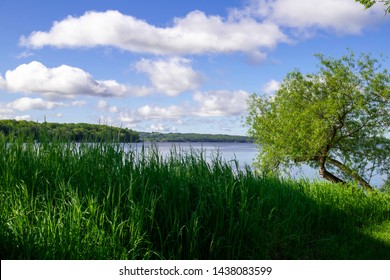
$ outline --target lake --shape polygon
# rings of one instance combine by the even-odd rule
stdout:
[[[252,164],[257,155],[257,146],[253,143],[207,142],[203,143],[191,142],[157,142],[159,153],[163,156],[169,155],[171,149],[175,147],[179,150],[186,152],[190,151],[192,149],[201,150],[206,154],[206,158],[210,163],[212,158],[219,154],[223,160],[228,162],[234,160],[238,160],[239,169],[243,170],[247,164],[253,169],[253,165]],[[291,168],[291,176],[296,179],[305,178],[311,180],[323,180],[319,175],[318,170],[316,170],[307,165],[303,165],[300,167]],[[380,176],[372,177],[371,184],[377,187],[382,185],[386,177]],[[131,144],[129,145],[134,146],[140,151],[143,145],[146,149],[150,149],[152,143],[148,142],[143,143]]]

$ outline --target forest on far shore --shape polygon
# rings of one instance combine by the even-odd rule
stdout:
[[[138,132],[130,129],[98,124],[78,123],[51,123],[45,122],[41,123],[30,121],[4,120],[0,120],[0,131],[4,136],[12,135],[16,137],[27,138],[32,138],[37,141],[45,139],[54,140],[60,140],[64,139],[78,142],[82,142],[86,141],[90,142],[113,141],[117,141],[125,143],[136,142],[223,142],[237,142],[248,143],[254,141],[246,136],[211,134],[183,133],[169,133],[147,132]]]
[[[105,125],[97,125],[85,123],[51,123],[45,122],[41,123],[30,121],[4,120],[0,120],[0,131],[5,135],[14,135],[15,137],[28,138],[32,138],[35,140],[40,141],[44,139],[55,140],[69,140],[79,142],[87,141],[90,142],[112,141],[127,142],[139,142],[139,136],[138,132],[125,128],[121,128]]]

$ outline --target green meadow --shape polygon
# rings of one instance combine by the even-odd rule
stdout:
[[[194,150],[188,152],[173,149],[168,157],[162,157],[157,150],[127,150],[121,144],[111,143],[77,144],[73,142],[45,142],[38,144],[0,136],[0,259],[234,259],[390,259],[390,195],[376,191],[367,193],[352,185],[347,187],[323,182],[297,181],[256,175],[249,169],[240,171],[237,164],[224,162],[217,154],[210,163],[202,151]]]

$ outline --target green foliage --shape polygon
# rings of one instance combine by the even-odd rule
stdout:
[[[381,192],[388,193],[390,196],[390,177],[388,177],[385,182],[383,186],[380,189]]]
[[[121,144],[110,143],[80,144],[72,142],[24,142],[20,139],[0,137],[0,259],[390,259],[390,237],[387,232],[390,218],[390,196],[376,192],[368,194],[352,186],[344,188],[324,183],[310,183],[306,181],[284,181],[273,178],[257,177],[252,172],[236,170],[216,156],[209,164],[203,152],[195,150],[188,154],[174,149],[167,158],[162,158],[156,149],[128,150]]]
[[[382,3],[386,6],[387,6],[385,10],[387,14],[389,11],[390,13],[390,0],[355,0],[355,2],[358,2],[365,6],[366,9],[371,8],[374,4],[378,3]]]
[[[0,131],[5,135],[13,135],[20,138],[33,138],[34,140],[41,141],[47,139],[53,140],[57,139],[70,140],[78,142],[94,142],[107,141],[132,142],[136,142],[139,140],[139,136],[137,132],[127,129],[102,125],[95,125],[84,123],[79,123],[75,124],[71,123],[49,123],[45,122],[41,124],[36,122],[9,120],[0,120]]]
[[[334,181],[340,180],[326,169],[332,169],[345,180],[356,180],[364,187],[370,188],[367,182],[375,172],[379,174],[389,174],[390,152],[390,141],[387,137],[390,125],[390,76],[387,69],[383,67],[378,59],[374,59],[367,55],[361,55],[358,59],[352,52],[340,59],[328,58],[320,54],[316,55],[320,62],[318,73],[305,75],[297,70],[289,73],[282,83],[280,88],[273,97],[252,95],[249,103],[250,107],[247,121],[250,135],[260,147],[259,160],[259,166],[266,172],[277,169],[283,164],[287,165],[294,163],[307,162],[315,167],[319,166],[324,178]]]

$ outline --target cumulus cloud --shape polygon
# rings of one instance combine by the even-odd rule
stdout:
[[[14,113],[14,109],[13,111],[10,107],[9,109],[5,104],[0,103],[0,119],[7,119],[11,118]]]
[[[172,57],[174,58],[155,60],[143,59],[134,65],[137,71],[146,73],[154,86],[156,90],[170,96],[176,96],[182,92],[194,90],[198,87],[201,81],[201,75],[191,68],[191,61],[187,59],[176,57]]]
[[[7,104],[7,108],[14,110],[23,111],[32,110],[30,109],[42,110],[53,109],[57,107],[61,107],[66,106],[63,102],[60,102],[46,101],[40,98],[33,98],[23,97]]]
[[[97,104],[97,108],[100,110],[105,111],[112,113],[116,113],[118,112],[118,108],[115,106],[110,106],[107,101],[103,100],[99,100]]]
[[[21,45],[33,48],[41,48],[45,46],[52,46],[60,48],[70,48],[104,46],[113,46],[130,52],[155,54],[160,55],[179,55],[213,53],[243,52],[247,53],[275,47],[278,43],[288,41],[287,37],[276,24],[270,21],[264,21],[260,22],[250,18],[235,19],[225,19],[219,16],[209,16],[200,11],[193,11],[181,18],[174,18],[172,26],[158,27],[131,16],[122,14],[118,11],[109,10],[105,12],[90,11],[79,17],[69,16],[63,20],[55,22],[49,31],[36,31],[25,37],[21,37],[20,41]]]
[[[127,127],[135,127],[137,123],[141,122],[141,118],[140,120],[139,116],[135,116],[134,112],[124,111],[123,111],[119,113],[118,117],[118,121],[122,124],[123,124]]]
[[[241,114],[246,111],[247,107],[247,101],[249,94],[243,90],[233,91],[220,90],[218,91],[199,92],[194,95],[193,99],[199,103],[200,107],[195,114],[201,116],[228,116],[237,115]]]
[[[178,129],[174,126],[169,127],[161,123],[156,123],[158,124],[153,124],[150,126],[150,130],[152,131],[159,132],[176,132],[177,130]]]
[[[252,0],[250,5],[243,9],[236,9],[231,11],[231,16],[238,18],[247,17],[251,18],[255,17],[270,21],[282,27],[293,28],[305,34],[316,29],[320,29],[332,31],[342,35],[347,34],[359,34],[366,27],[380,22],[383,18],[383,8],[379,5],[373,7],[369,10],[365,10],[361,4],[350,0],[256,0]]]
[[[220,91],[197,92],[193,95],[193,99],[195,102],[192,106],[184,105],[183,106],[177,105],[173,105],[165,107],[150,105],[146,105],[139,108],[133,113],[131,119],[133,122],[138,118],[145,120],[153,120],[157,119],[172,120],[178,120],[187,117],[203,117],[226,116],[234,116],[239,115],[245,112],[247,108],[247,100],[250,95],[246,92],[241,90],[235,91],[220,90]]]
[[[49,68],[37,61],[33,61],[28,64],[23,64],[12,70],[8,70],[5,75],[5,79],[0,77],[0,86],[10,92],[19,93],[38,93],[50,98],[64,98],[62,97],[72,98],[78,95],[87,95],[105,97],[131,95],[141,95],[149,93],[146,88],[123,85],[113,80],[95,80],[92,75],[79,68],[63,65],[53,68]]]
[[[18,115],[17,117],[16,115],[14,119],[18,121],[23,120],[31,120],[31,116],[29,115]]]
[[[78,100],[71,102],[71,106],[75,106],[80,107],[85,105],[87,103],[83,100]]]
[[[118,121],[129,127],[133,127],[141,122],[156,121],[153,125],[156,125],[153,130],[157,131],[157,125],[167,121],[173,121],[179,125],[183,124],[183,119],[190,118],[219,117],[235,117],[244,113],[247,108],[247,101],[249,94],[243,90],[233,91],[222,90],[218,91],[198,92],[193,95],[193,105],[188,104],[164,106],[149,105],[145,105],[133,110],[126,110],[118,113]],[[108,105],[105,103],[101,103],[102,107]],[[172,126],[168,130],[173,131]]]
[[[137,109],[136,114],[141,117],[145,119],[174,119],[179,118],[185,116],[186,112],[183,107],[172,105],[167,107],[153,106],[149,105],[145,105]]]
[[[280,82],[279,82],[275,80],[271,80],[265,84],[262,89],[263,89],[264,93],[266,93],[268,95],[272,95],[275,91],[279,90],[280,86]]]
[[[32,48],[41,48],[47,46],[53,46],[59,48],[69,48],[107,46],[114,47],[131,52],[161,55],[180,56],[194,54],[242,52],[258,58],[266,56],[266,50],[271,49],[282,43],[291,41],[285,28],[291,28],[297,30],[301,34],[307,34],[319,29],[332,31],[341,34],[359,34],[366,27],[383,21],[383,5],[374,5],[370,10],[364,10],[361,4],[351,0],[249,0],[249,4],[242,8],[231,9],[226,18],[220,16],[208,15],[198,10],[190,12],[186,16],[173,18],[172,24],[165,26],[156,26],[135,17],[113,10],[103,12],[89,11],[80,17],[69,16],[62,20],[54,22],[49,31],[34,31],[29,35],[20,37],[20,45]]]
[[[182,118],[191,116],[193,114],[190,112],[188,113],[183,107],[174,105],[164,107],[152,105],[145,105],[134,110],[127,109],[119,112],[117,116],[117,119],[120,124],[126,127],[133,128],[138,124],[142,122],[157,121],[160,123],[166,121],[171,121],[173,120],[178,121]],[[151,130],[157,131],[157,126]]]

